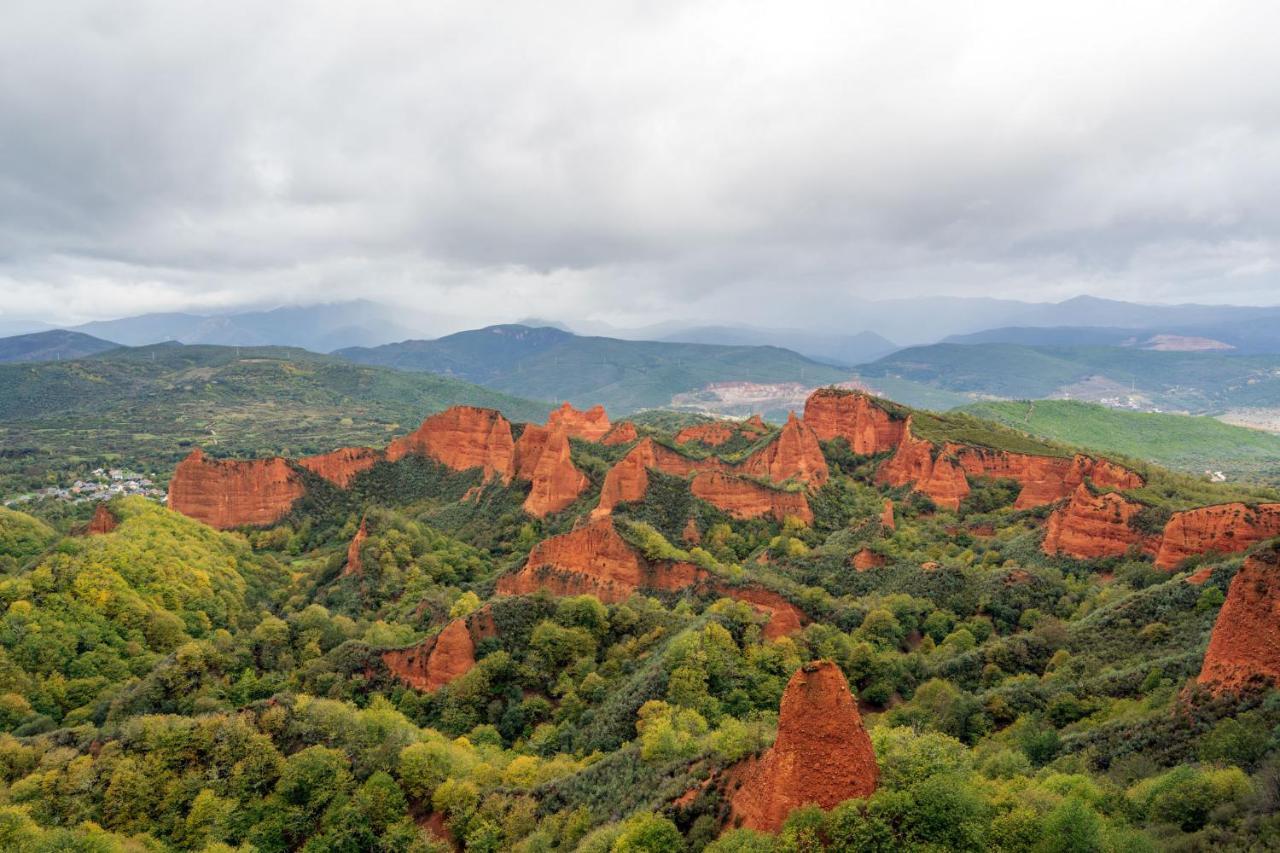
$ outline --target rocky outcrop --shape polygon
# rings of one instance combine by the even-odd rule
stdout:
[[[763,485],[755,481],[715,471],[696,473],[691,482],[691,491],[693,495],[712,504],[735,518],[744,519],[769,516],[780,522],[789,517],[794,517],[811,526],[813,515],[804,492],[784,490]]]
[[[1115,492],[1096,494],[1082,482],[1076,488],[1068,502],[1050,515],[1041,549],[1047,554],[1062,554],[1081,559],[1088,559],[1123,555],[1135,546],[1146,552],[1155,553],[1159,538],[1144,534],[1132,524],[1144,505]]]
[[[499,593],[511,595],[531,594],[542,588],[558,596],[591,594],[608,603],[623,601],[639,590],[677,590],[686,588],[705,577],[706,573],[691,564],[666,562],[650,563],[634,550],[616,531],[611,517],[603,517],[568,533],[546,539],[534,547],[523,568],[498,580],[497,589]]]
[[[915,491],[925,494],[938,506],[954,510],[969,492],[969,486],[964,472],[952,457],[945,454],[931,442],[914,436],[911,431],[909,417],[902,438],[894,455],[883,463],[877,472],[877,481],[895,487],[911,485]]]
[[[573,464],[567,432],[563,426],[556,425],[546,429],[528,424],[516,447],[517,475],[531,481],[532,488],[523,505],[526,512],[538,519],[569,507],[589,485],[588,479]]]
[[[365,447],[349,447],[339,449],[329,453],[305,457],[298,460],[299,465],[322,477],[340,488],[347,488],[357,474],[372,467],[383,458],[382,452]]]
[[[701,543],[701,533],[695,519],[691,517],[688,520],[682,534],[682,540],[692,545],[697,545]]]
[[[647,492],[649,480],[648,471],[653,469],[677,476],[687,476],[696,472],[722,470],[727,466],[717,458],[697,459],[687,457],[657,443],[650,438],[644,438],[609,470],[602,485],[599,503],[592,516],[597,518],[610,514],[618,504],[641,501]]]
[[[861,572],[884,566],[887,562],[884,556],[864,547],[853,555],[851,562],[856,571]]]
[[[393,462],[412,454],[425,455],[456,471],[480,468],[487,479],[498,478],[509,484],[515,472],[515,452],[510,423],[497,411],[467,406],[457,406],[426,418],[415,432],[393,440],[386,450],[386,458]]]
[[[1247,559],[1232,581],[1213,628],[1207,652],[1197,682],[1216,694],[1249,692],[1280,684],[1280,554],[1273,550]]]
[[[300,477],[285,459],[279,457],[244,461],[207,460],[202,451],[197,448],[176,467],[169,486],[168,504],[171,509],[219,529],[226,529],[242,526],[263,526],[273,524],[287,514],[304,490]]]
[[[731,424],[721,421],[686,426],[675,435],[675,442],[682,445],[690,443],[699,443],[711,447],[717,447],[730,441],[735,435],[736,431]]]
[[[578,410],[565,401],[561,406],[550,414],[547,424],[548,428],[562,427],[568,436],[594,442],[604,438],[611,430],[611,423],[603,406],[597,405],[585,411]]]
[[[98,503],[90,521],[84,530],[84,535],[101,535],[109,533],[116,529],[119,523],[116,517],[104,503]]]
[[[368,537],[367,520],[362,518],[360,525],[349,544],[345,564],[342,571],[342,576],[359,575],[363,574],[363,568],[361,554],[361,550]]]
[[[906,421],[892,415],[864,393],[833,388],[824,388],[813,392],[805,402],[804,421],[822,442],[844,437],[854,453],[864,455],[886,452],[895,449],[904,437]]]
[[[624,421],[617,424],[602,438],[601,443],[607,446],[612,446],[630,443],[638,439],[638,433],[634,424],[629,421]]]
[[[491,613],[487,607],[474,612],[471,616],[452,620],[436,635],[408,648],[388,650],[382,653],[382,661],[397,679],[418,690],[431,691],[438,689],[469,671],[475,664],[475,649],[482,640],[496,635],[496,627]]]
[[[811,803],[827,810],[850,798],[870,796],[877,788],[879,771],[871,743],[843,673],[830,660],[806,664],[790,679],[781,701],[776,742],[762,757],[742,767],[742,784],[731,798],[731,819],[734,825],[766,832],[777,832],[792,810]]]
[[[741,466],[742,473],[763,478],[775,483],[794,480],[816,489],[825,485],[829,477],[828,467],[815,433],[792,413],[784,427],[773,441],[747,458]]]
[[[888,530],[896,530],[893,500],[885,499],[880,519],[882,526]]]
[[[913,435],[909,417],[904,434],[895,454],[881,466],[877,474],[879,481],[892,486],[910,485],[917,491],[927,495],[940,507],[955,510],[970,492],[969,477],[983,477],[1015,480],[1022,486],[1015,504],[1015,509],[1026,509],[1056,502],[1070,496],[1079,485],[1088,480],[1101,487],[1120,489],[1139,488],[1145,483],[1139,474],[1109,461],[1080,454],[1069,457],[1026,454],[948,442],[940,446]]]
[[[1170,570],[1189,557],[1212,551],[1225,554],[1240,552],[1265,539],[1280,535],[1280,504],[1262,504],[1252,507],[1239,502],[1202,507],[1175,513],[1165,526],[1156,558],[1156,567]]]

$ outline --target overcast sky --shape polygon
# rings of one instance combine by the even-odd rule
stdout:
[[[1280,304],[1280,5],[1273,2],[795,2],[374,2],[345,3],[8,0],[0,29],[0,320],[34,315],[62,323],[134,313],[377,298],[475,323],[534,316],[637,324],[674,318],[838,325],[856,299],[941,294],[1056,300],[1082,293],[1138,300]]]

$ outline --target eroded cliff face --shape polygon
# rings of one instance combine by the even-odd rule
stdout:
[[[336,450],[329,453],[300,458],[298,464],[322,477],[340,488],[347,488],[356,475],[372,467],[383,458],[383,453],[366,447],[350,447]]]
[[[630,443],[638,439],[638,433],[634,424],[629,421],[623,421],[614,426],[601,440],[602,445],[612,446]]]
[[[1143,508],[1142,504],[1114,492],[1095,495],[1086,484],[1081,483],[1076,488],[1068,502],[1054,511],[1048,519],[1042,550],[1049,554],[1063,554],[1081,559],[1124,555],[1131,547],[1137,546],[1148,553],[1154,553],[1158,545],[1158,537],[1145,535],[1133,526],[1133,520]]]
[[[774,440],[745,460],[741,467],[743,473],[764,478],[776,483],[795,480],[813,488],[820,488],[829,480],[829,471],[815,432],[791,413],[786,424]]]
[[[603,406],[597,405],[585,411],[578,410],[565,401],[561,406],[550,414],[547,425],[548,428],[562,427],[567,435],[589,441],[599,441],[611,431],[611,423]]]
[[[525,477],[526,469],[532,488],[523,505],[526,512],[538,518],[560,511],[571,505],[589,484],[588,478],[577,469],[572,460],[568,434],[563,426],[557,425],[545,430],[529,424],[521,438],[521,445],[533,430],[540,432],[541,436],[531,436],[526,450],[522,452],[520,444],[517,445],[518,476]],[[536,454],[536,458],[530,461],[527,454]]]
[[[498,411],[467,406],[456,406],[425,419],[416,431],[392,441],[386,450],[386,458],[393,462],[412,454],[425,455],[454,470],[461,471],[481,467],[486,478],[498,478],[509,484],[515,472],[515,449],[510,424]]]
[[[108,508],[105,503],[99,503],[89,523],[84,530],[84,535],[102,535],[112,532],[119,524],[118,519]]]
[[[349,544],[345,564],[342,571],[342,576],[359,575],[363,573],[361,550],[368,537],[367,521],[362,518],[360,525]]]
[[[965,473],[951,456],[945,454],[931,442],[916,437],[912,434],[908,417],[902,438],[895,453],[879,467],[876,476],[877,481],[895,487],[911,485],[914,490],[927,495],[940,507],[955,510],[969,493],[969,486]]]
[[[884,556],[864,547],[853,555],[851,562],[856,571],[861,572],[884,566],[887,562]]]
[[[882,526],[888,530],[896,530],[893,500],[885,499],[880,519]]]
[[[1233,579],[1214,626],[1198,682],[1216,694],[1249,692],[1280,684],[1280,553],[1272,551],[1248,559]]]
[[[842,671],[831,661],[818,661],[804,665],[789,681],[780,705],[777,741],[761,758],[743,768],[743,783],[731,798],[731,824],[767,832],[778,832],[790,811],[810,803],[828,810],[847,799],[872,795],[878,784],[879,770],[870,741]]]
[[[496,628],[490,611],[486,606],[468,617],[451,620],[441,632],[411,647],[389,650],[382,653],[383,662],[397,679],[414,688],[423,691],[436,690],[468,672],[475,664],[475,650],[480,641],[488,637],[496,636]]]
[[[1238,553],[1265,539],[1280,535],[1280,504],[1262,504],[1252,508],[1240,502],[1202,507],[1176,513],[1170,519],[1164,529],[1156,559],[1156,567],[1171,570],[1189,557],[1211,551],[1223,553]]]
[[[262,526],[273,524],[289,512],[294,502],[305,492],[300,478],[287,461],[280,457],[242,461],[208,460],[198,448],[177,465],[170,482],[168,504],[171,509],[219,529],[227,529],[245,525]]]
[[[865,455],[887,452],[898,446],[905,432],[905,420],[895,418],[882,408],[869,396],[860,392],[828,388],[814,391],[805,402],[804,421],[823,442],[839,437],[844,438],[854,453]]]
[[[726,443],[734,437],[736,431],[731,424],[718,421],[709,423],[693,425],[681,429],[675,436],[675,442],[682,445],[690,443],[699,443],[711,447],[717,447]]]
[[[611,517],[603,517],[565,534],[548,538],[535,546],[522,570],[498,579],[497,592],[510,595],[531,594],[543,588],[558,596],[591,594],[607,603],[621,602],[640,589],[669,590],[685,589],[706,576],[704,571],[688,563],[650,563],[639,554],[617,533]]]
[[[762,633],[765,639],[772,640],[787,636],[800,630],[807,620],[802,612],[786,598],[771,590],[757,586],[735,586],[719,583],[713,586],[717,593],[751,605],[756,611],[768,617]]]
[[[712,471],[695,474],[691,482],[691,491],[693,495],[725,511],[734,518],[745,519],[769,516],[780,522],[789,517],[794,517],[811,526],[813,515],[803,491],[788,491],[767,487],[754,481],[718,472]]]
[[[1099,486],[1118,489],[1139,488],[1145,483],[1139,474],[1109,461],[1078,454],[1072,457],[1040,456],[951,443],[940,446],[912,434],[908,417],[904,434],[895,454],[881,466],[877,474],[879,481],[893,486],[912,485],[915,490],[927,495],[940,507],[955,510],[970,492],[968,477],[984,477],[1015,480],[1022,486],[1015,504],[1015,509],[1026,509],[1056,502],[1070,496],[1080,484],[1090,480]]]

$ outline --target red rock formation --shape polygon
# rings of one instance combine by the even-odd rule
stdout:
[[[698,545],[701,541],[701,533],[695,519],[690,516],[682,533],[682,539],[692,545]]]
[[[964,472],[951,456],[945,454],[931,442],[917,438],[911,433],[909,417],[901,441],[895,453],[879,467],[876,477],[878,481],[893,486],[912,485],[915,490],[929,496],[937,506],[949,509],[958,509],[961,501],[969,492],[968,482]]]
[[[1216,694],[1244,692],[1280,684],[1280,555],[1273,551],[1247,559],[1230,584],[1226,598],[1216,620],[1198,682]]]
[[[359,527],[349,544],[346,562],[342,571],[342,576],[361,575],[363,570],[361,555],[361,549],[368,537],[367,522],[363,517]]]
[[[740,429],[744,432],[756,436],[762,436],[768,432],[768,427],[759,414],[754,414],[742,422]]]
[[[742,472],[778,483],[793,479],[814,488],[825,485],[829,477],[828,467],[815,433],[792,413],[786,424],[774,440],[744,461],[741,467]]]
[[[642,500],[648,489],[648,469],[654,469],[676,476],[686,476],[701,470],[721,470],[727,467],[722,461],[714,457],[706,459],[692,459],[656,443],[651,438],[644,438],[609,470],[602,485],[598,507],[593,512],[593,518],[608,515],[619,504]]]
[[[731,440],[736,433],[732,425],[718,421],[703,424],[691,425],[680,430],[675,437],[675,443],[683,445],[691,442],[695,442],[712,447],[717,447]]]
[[[500,578],[496,587],[499,593],[511,595],[530,594],[543,587],[555,595],[591,594],[607,603],[620,602],[640,589],[675,590],[686,588],[705,577],[705,572],[688,563],[651,563],[638,554],[617,532],[610,517],[603,517],[565,534],[548,538],[535,546],[521,571]]]
[[[475,649],[481,640],[496,635],[496,628],[490,611],[486,606],[467,617],[451,620],[441,632],[411,647],[389,650],[382,653],[382,659],[394,676],[404,683],[418,690],[433,691],[466,673],[475,665]]]
[[[526,512],[538,518],[560,511],[571,505],[589,484],[587,477],[580,472],[573,463],[567,434],[563,426],[553,426],[541,441],[536,461],[529,472],[532,488],[523,505]],[[519,451],[516,459],[524,462]],[[526,433],[535,428],[531,425],[526,428]]]
[[[893,500],[885,499],[881,517],[881,525],[890,531],[896,529]]]
[[[386,458],[393,462],[412,454],[425,455],[454,470],[461,471],[481,467],[486,478],[497,477],[508,484],[514,475],[514,443],[509,422],[497,411],[467,406],[456,406],[426,418],[416,432],[393,440],[386,450]]]
[[[298,464],[322,477],[340,488],[347,488],[355,475],[374,466],[384,456],[381,452],[365,447],[350,447],[338,449],[329,453],[300,458]]]
[[[864,393],[826,387],[813,392],[805,402],[804,421],[822,442],[843,436],[854,453],[865,455],[880,453],[894,449],[902,441],[906,421],[897,419]]]
[[[524,429],[514,446],[514,470],[516,478],[527,481],[532,481],[536,467],[546,447],[550,432],[547,428],[531,423],[525,425]]]
[[[100,535],[112,532],[119,524],[118,519],[108,508],[105,503],[98,503],[92,518],[84,531],[85,535]]]
[[[244,525],[261,526],[272,524],[284,516],[304,491],[300,478],[286,460],[280,457],[243,461],[206,460],[201,450],[196,449],[177,466],[170,481],[168,504],[171,509],[222,530]]]
[[[1138,474],[1109,461],[1078,454],[1073,457],[1057,457],[1017,453],[974,446],[946,443],[939,447],[912,434],[908,417],[906,430],[895,454],[883,464],[877,474],[879,481],[895,486],[912,485],[914,489],[929,496],[938,506],[955,510],[970,491],[968,477],[985,477],[1014,480],[1023,485],[1014,508],[1025,509],[1055,502],[1067,497],[1087,478],[1102,487],[1125,489],[1140,487],[1145,483]]]
[[[1185,579],[1187,583],[1196,586],[1202,586],[1212,575],[1214,570],[1212,566],[1206,566],[1196,571]]]
[[[577,410],[566,401],[560,407],[550,413],[547,425],[548,429],[561,425],[569,436],[595,442],[603,438],[611,429],[610,421],[603,406],[597,405],[586,411]]]
[[[754,481],[713,471],[697,473],[691,483],[691,491],[694,496],[703,499],[737,519],[756,518],[767,515],[780,522],[789,517],[797,518],[810,526],[813,521],[813,515],[803,491],[788,491],[764,486]]]
[[[855,553],[852,559],[852,564],[856,571],[861,572],[880,567],[886,564],[886,559],[881,555],[867,548],[863,548]]]
[[[791,810],[813,803],[826,810],[850,798],[870,796],[878,785],[879,771],[874,752],[843,673],[830,660],[805,664],[789,681],[781,702],[776,743],[745,772],[742,786],[732,795],[731,810],[733,824],[767,832],[778,832]]]
[[[787,636],[801,629],[806,620],[803,613],[788,600],[780,594],[759,586],[732,586],[725,584],[715,584],[713,588],[719,594],[751,605],[756,611],[769,617],[763,631],[763,637],[772,640]]]
[[[613,427],[607,435],[602,439],[601,443],[607,446],[612,446],[629,443],[637,440],[638,433],[634,424],[629,421],[625,421],[619,423]]]
[[[1174,514],[1165,526],[1156,559],[1156,567],[1170,570],[1189,557],[1211,551],[1222,553],[1238,553],[1263,540],[1280,534],[1280,504],[1261,504],[1253,508],[1241,503],[1229,503],[1198,508]]]
[[[1145,536],[1132,526],[1132,522],[1144,505],[1114,492],[1095,495],[1083,482],[1074,491],[1070,501],[1050,514],[1041,550],[1049,554],[1063,554],[1081,559],[1124,555],[1133,545],[1153,553],[1157,544],[1154,537]]]

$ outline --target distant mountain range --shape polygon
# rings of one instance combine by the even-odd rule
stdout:
[[[335,304],[277,308],[272,310],[212,315],[184,313],[158,313],[105,321],[97,321],[71,327],[76,331],[130,346],[140,346],[168,341],[184,343],[238,346],[292,346],[319,352],[354,346],[371,346],[422,335],[425,329],[414,324],[412,312],[368,301],[355,301]]]
[[[117,348],[119,344],[81,333],[61,329],[0,338],[0,363],[54,361],[81,358]]]
[[[729,346],[689,343],[621,340],[614,338],[579,336],[556,328],[502,325],[450,335],[436,340],[413,340],[371,348],[350,348],[334,354],[358,363],[437,373],[502,391],[540,399],[567,400],[579,406],[602,402],[614,416],[645,408],[670,406],[675,395],[699,391],[714,383],[794,384],[807,388],[846,380],[850,372],[812,360],[786,349],[770,346]]]
[[[799,329],[772,329],[744,326],[705,326],[691,328],[666,335],[659,339],[664,341],[735,346],[765,345],[788,349],[814,360],[837,366],[850,366],[876,360],[900,348],[896,344],[874,332],[867,331],[846,335]]]

